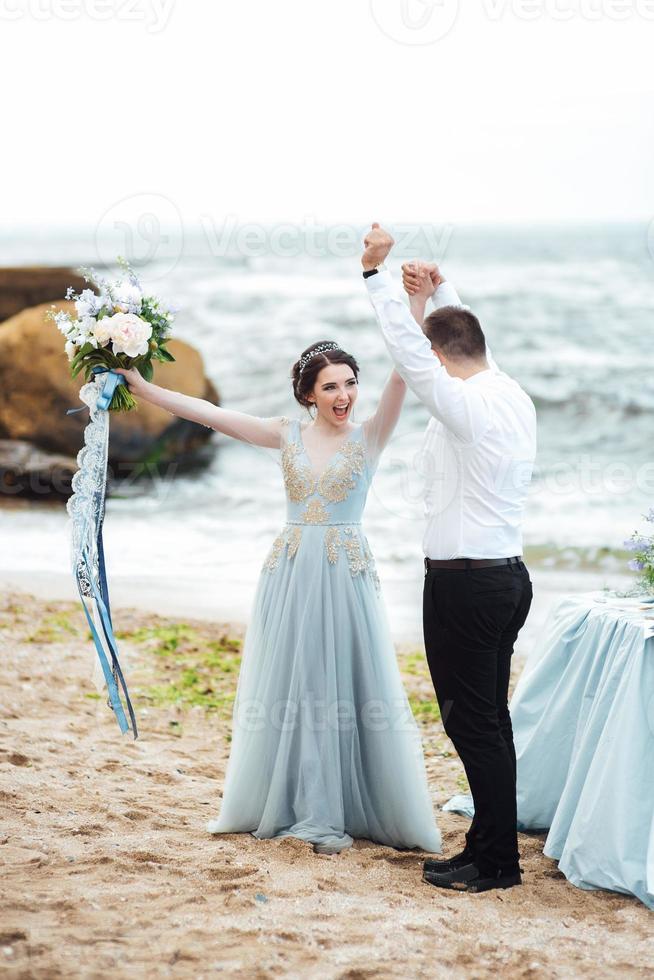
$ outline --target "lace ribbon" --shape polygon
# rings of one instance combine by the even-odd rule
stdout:
[[[69,410],[68,414],[88,408],[91,416],[84,432],[84,444],[77,456],[78,469],[72,479],[72,495],[66,504],[71,520],[71,554],[72,568],[82,604],[96,648],[108,694],[107,704],[114,711],[122,733],[132,729],[135,740],[138,736],[136,720],[121,667],[112,624],[104,555],[102,532],[105,510],[105,498],[110,417],[107,409],[116,386],[124,381],[124,377],[105,368],[95,368],[93,379],[81,387],[80,398],[85,404],[81,409]],[[128,721],[121,700],[121,687],[130,721]]]

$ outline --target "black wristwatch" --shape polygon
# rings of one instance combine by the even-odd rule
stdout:
[[[384,270],[385,266],[381,262],[380,265],[370,270],[363,271],[363,278],[366,279],[377,273],[381,270]]]

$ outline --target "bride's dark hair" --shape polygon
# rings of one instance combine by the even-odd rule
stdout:
[[[359,367],[357,361],[352,355],[340,349],[318,350],[312,355],[313,350],[335,342],[329,341],[319,341],[306,348],[292,367],[291,373],[294,396],[301,406],[308,407],[311,403],[306,399],[314,388],[318,374],[326,366],[330,364],[344,364],[349,365],[358,381]]]

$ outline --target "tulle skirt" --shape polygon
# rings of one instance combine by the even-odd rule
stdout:
[[[219,817],[206,825],[211,833],[249,832],[260,838],[291,836],[313,843],[317,852],[334,853],[351,845],[353,838],[363,838],[397,848],[417,848],[440,853],[441,841],[428,790],[421,739],[404,690],[367,541],[359,528],[352,532],[371,561],[352,565],[344,548],[330,560],[324,539],[328,526],[303,526],[299,546],[282,550],[276,562],[261,571],[245,641],[233,716],[232,743]]]

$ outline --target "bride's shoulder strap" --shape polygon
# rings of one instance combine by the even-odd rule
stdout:
[[[282,442],[288,442],[297,440],[300,424],[298,419],[281,416],[280,418],[280,422],[282,426],[281,433]]]

